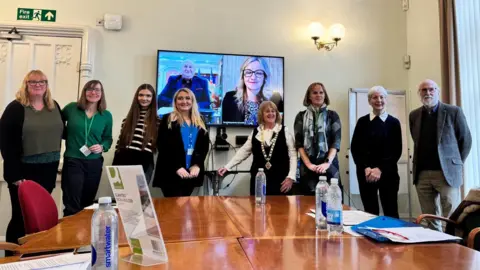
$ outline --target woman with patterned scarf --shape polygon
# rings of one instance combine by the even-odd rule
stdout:
[[[331,103],[323,83],[315,82],[310,85],[307,90],[304,99],[303,104],[307,109],[298,113],[294,121],[295,144],[301,158],[300,173],[300,193],[303,195],[314,195],[316,185],[321,175],[327,176],[328,184],[331,178],[335,178],[339,179],[339,185],[343,193],[343,187],[340,180],[339,165],[337,154],[340,148],[341,138],[341,124],[339,116],[335,111],[326,108]]]

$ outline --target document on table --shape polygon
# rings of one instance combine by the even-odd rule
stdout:
[[[91,254],[81,254],[77,255],[71,254],[62,255],[39,259],[30,260],[22,261],[0,265],[0,270],[17,270],[40,269],[61,269],[82,270],[87,269],[90,265],[91,258]]]
[[[365,229],[369,230],[375,233],[387,238],[393,242],[404,243],[413,243],[436,242],[440,242],[457,241],[461,240],[461,238],[437,231],[421,227],[408,227],[386,228],[380,228],[366,227]]]
[[[356,232],[351,229],[351,226],[343,226],[344,230],[344,232],[356,237],[363,237],[363,235]],[[309,216],[313,218],[315,218],[315,215],[316,214],[308,212],[310,213],[305,213]],[[311,210],[314,212],[314,209]]]
[[[357,210],[344,210],[343,213],[343,225],[347,226],[351,226],[356,225],[376,217],[376,215]],[[312,213],[316,213],[315,212],[315,209],[310,209]],[[314,216],[314,215],[315,214],[309,216],[315,217]]]

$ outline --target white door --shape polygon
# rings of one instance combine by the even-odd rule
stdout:
[[[398,195],[398,207],[400,218],[411,218],[412,213],[411,194],[411,182],[409,177],[408,140],[409,132],[407,128],[408,117],[407,116],[406,91],[395,91],[387,90],[388,94],[387,112],[399,120],[401,124],[402,136],[402,147],[403,153],[398,163],[398,171],[400,178],[400,185]],[[349,93],[349,143],[353,136],[353,132],[358,119],[363,116],[371,112],[371,108],[368,102],[368,89],[355,89],[351,89]],[[349,172],[349,189],[351,194],[350,201],[351,205],[357,208],[362,207],[356,172],[356,166],[349,150],[349,164],[348,168]],[[380,209],[381,205],[379,201]]]
[[[5,108],[11,101],[15,99],[15,94],[20,87],[24,77],[30,70],[35,69],[42,70],[47,76],[52,95],[62,108],[70,102],[78,100],[79,77],[78,66],[81,58],[81,38],[50,37],[42,36],[24,36],[21,40],[15,40],[11,41],[0,39],[0,116]],[[3,180],[3,164],[0,168],[0,216],[5,217],[0,223],[0,236],[5,234],[10,215],[10,200],[7,186]],[[63,208],[61,199],[60,178],[58,176],[56,187],[52,194],[57,204],[60,217]],[[62,154],[64,150],[64,146],[62,146]]]

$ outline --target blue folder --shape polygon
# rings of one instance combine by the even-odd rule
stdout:
[[[351,227],[352,230],[358,233],[366,236],[380,242],[391,242],[391,240],[367,228],[367,227],[380,228],[387,228],[410,227],[421,227],[421,225],[414,223],[405,221],[398,219],[385,216],[379,216],[369,220]]]

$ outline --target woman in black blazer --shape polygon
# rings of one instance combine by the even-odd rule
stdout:
[[[182,88],[177,91],[174,96],[175,104],[173,112],[164,116],[160,125],[157,138],[157,146],[159,154],[157,160],[157,164],[153,184],[154,187],[161,187],[164,197],[190,196],[194,188],[202,185],[204,176],[204,162],[208,151],[209,143],[209,139],[205,124],[199,113],[198,106],[195,96],[191,90],[187,88]]]

